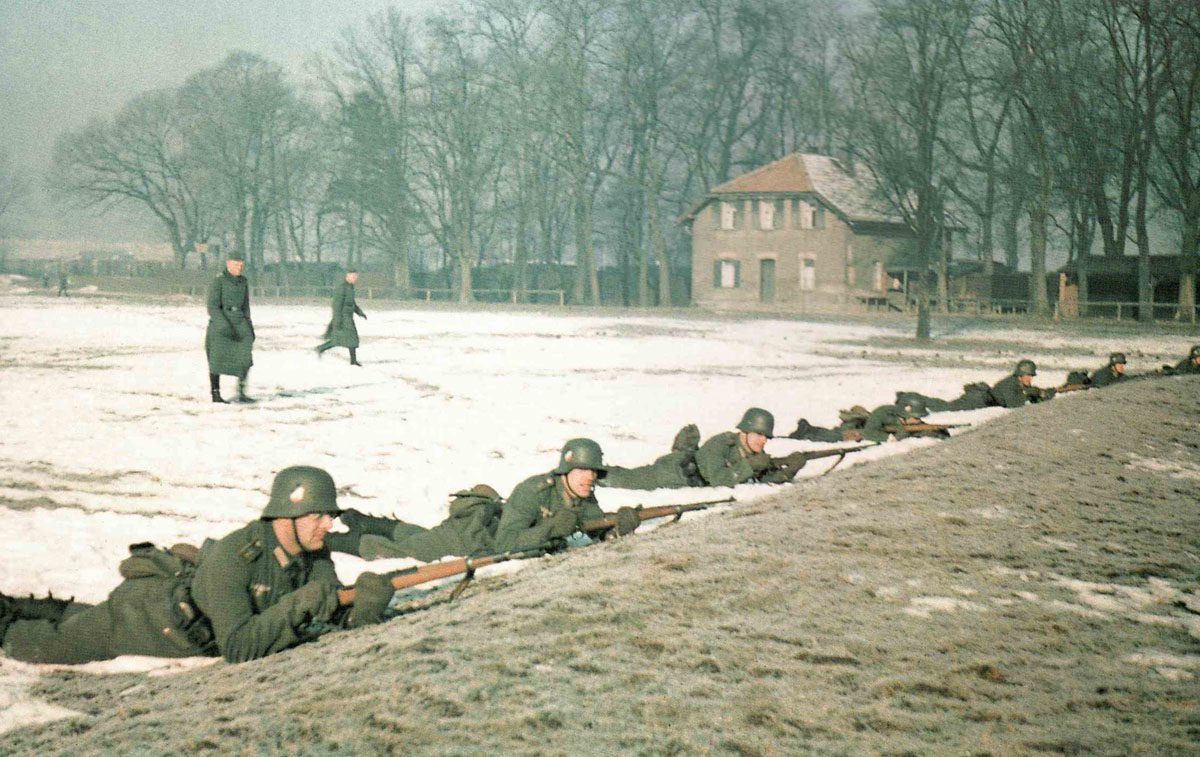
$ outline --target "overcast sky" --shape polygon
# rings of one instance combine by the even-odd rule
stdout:
[[[233,49],[255,52],[299,73],[305,61],[315,53],[329,51],[344,29],[361,26],[368,17],[394,5],[411,14],[451,4],[425,0],[189,0],[0,0],[0,146],[39,183],[50,158],[55,138],[63,131],[78,128],[93,116],[115,113],[130,98],[147,90],[179,86],[192,73],[220,62]],[[38,226],[52,220],[38,212]],[[55,223],[60,234],[70,231]]]

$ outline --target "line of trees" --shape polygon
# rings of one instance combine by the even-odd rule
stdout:
[[[1151,299],[1149,223],[1154,212],[1173,219],[1181,234],[1181,305],[1192,307],[1200,232],[1200,5],[1166,0],[877,0],[855,17],[833,0],[469,0],[460,9],[418,20],[390,10],[349,31],[315,68],[318,86],[302,92],[271,62],[240,51],[173,90],[144,93],[116,114],[61,137],[55,153],[54,185],[87,203],[141,202],[160,220],[182,266],[199,243],[219,241],[243,248],[252,268],[268,260],[318,260],[333,249],[354,263],[367,254],[387,260],[396,288],[409,288],[414,270],[444,270],[463,301],[471,298],[472,277],[481,265],[507,264],[519,296],[531,287],[534,265],[574,262],[571,301],[597,303],[599,261],[617,266],[626,304],[671,303],[671,269],[687,265],[687,236],[672,220],[708,188],[792,151],[821,152],[862,164],[917,238],[920,261],[945,286],[947,252],[942,244],[947,213],[977,229],[978,254],[989,268],[997,250],[1014,270],[1027,238],[1036,311],[1049,309],[1044,275],[1049,238],[1063,238],[1080,271],[1080,299],[1087,300],[1087,255],[1096,244],[1110,257],[1137,249],[1142,300]]]

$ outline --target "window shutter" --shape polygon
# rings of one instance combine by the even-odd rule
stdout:
[[[714,269],[713,288],[721,288],[721,268],[722,264],[721,260],[716,260],[714,263]]]
[[[740,265],[741,261],[733,261],[734,267],[734,284],[735,288],[740,288],[741,284],[740,269]]]

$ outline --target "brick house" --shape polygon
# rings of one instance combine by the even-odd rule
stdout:
[[[837,160],[823,155],[794,153],[715,187],[680,218],[692,236],[692,303],[716,307],[776,306],[802,308],[884,301],[895,277],[903,276],[904,260],[913,258],[914,236],[900,218],[879,208],[872,200],[869,180],[848,174]]]

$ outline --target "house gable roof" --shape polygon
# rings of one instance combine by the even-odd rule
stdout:
[[[768,194],[816,194],[834,211],[849,221],[904,225],[903,219],[874,199],[869,181],[861,176],[851,176],[838,161],[828,156],[802,153],[794,153],[718,185],[681,217],[682,221],[689,221],[708,203],[725,195]]]

